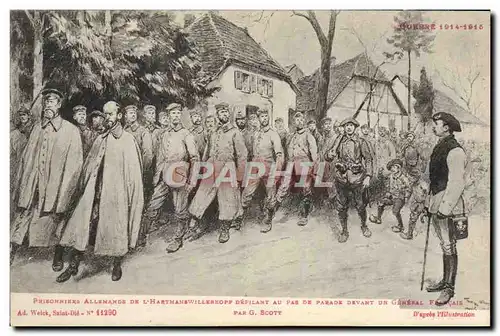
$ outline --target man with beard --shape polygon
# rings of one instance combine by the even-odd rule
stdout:
[[[159,127],[156,123],[156,107],[152,105],[145,105],[143,109],[144,117],[145,128],[151,133],[149,134],[153,134],[154,130],[158,129]]]
[[[70,263],[66,270],[57,277],[56,281],[60,283],[65,282],[77,274],[82,255],[88,246],[93,246],[95,254],[113,257],[112,281],[121,280],[122,272],[121,266],[124,255],[136,247],[144,201],[141,168],[141,156],[139,147],[131,134],[124,132],[120,120],[122,116],[117,103],[110,101],[104,105],[103,110],[106,116],[106,131],[98,136],[91,148],[83,169],[82,176],[79,182],[79,198],[62,236],[61,245],[71,247],[70,254]]]
[[[152,137],[150,133],[146,127],[140,125],[137,119],[137,114],[138,108],[134,105],[130,105],[124,108],[125,112],[124,117],[125,125],[124,130],[133,135],[137,142],[141,151],[141,155],[143,166],[143,173],[150,172],[151,168],[152,160],[153,156],[152,151]]]
[[[157,220],[158,214],[168,197],[172,197],[175,212],[174,217],[177,227],[173,238],[167,247],[167,252],[171,253],[176,251],[183,246],[183,239],[188,227],[189,216],[188,207],[189,196],[194,187],[191,183],[192,179],[188,175],[188,171],[192,174],[198,174],[193,169],[194,164],[200,160],[194,137],[192,133],[184,128],[181,120],[182,110],[182,105],[175,103],[171,103],[166,109],[169,114],[171,123],[171,128],[169,132],[165,133],[161,140],[158,150],[157,164],[153,181],[155,187],[151,200],[148,204],[144,219],[146,230]],[[179,181],[183,177],[186,182],[182,185],[178,185]]]
[[[335,203],[342,229],[342,231],[338,239],[340,243],[346,242],[349,236],[347,224],[349,204],[353,201],[361,221],[361,229],[364,236],[368,238],[372,235],[366,224],[367,218],[365,189],[370,185],[370,180],[373,173],[373,161],[369,147],[366,141],[358,136],[355,131],[359,124],[355,119],[348,118],[341,123],[341,126],[345,128],[345,134],[337,139],[334,145],[327,153],[326,158],[329,161],[336,160],[334,172],[336,194]]]
[[[408,132],[406,135],[406,141],[402,145],[400,151],[400,155],[403,159],[404,164],[404,168],[406,172],[411,178],[413,184],[417,183],[419,180],[423,171],[423,158],[420,152],[415,143],[415,134],[412,132]]]
[[[386,169],[387,164],[392,160],[396,158],[396,148],[393,143],[390,139],[386,127],[379,127],[378,131],[379,133],[379,137],[376,150],[377,155],[378,159],[378,172],[384,175],[388,175],[390,173]]]
[[[290,188],[290,183],[300,180],[304,180],[301,189],[301,215],[297,225],[302,226],[308,225],[307,224],[312,204],[312,186],[316,171],[315,167],[318,162],[318,150],[315,138],[311,133],[306,130],[305,125],[305,120],[304,116],[301,112],[297,112],[294,116],[295,125],[296,127],[295,131],[287,142],[287,150],[288,156],[287,160],[289,164],[293,164],[293,169],[291,179],[286,184],[284,180],[278,189],[277,198],[277,204],[279,207]],[[304,167],[307,171],[304,175],[303,171]],[[283,180],[287,178],[285,176]]]
[[[92,145],[93,136],[92,131],[87,124],[87,107],[80,105],[78,105],[73,108],[73,119],[78,127],[80,131],[82,142],[84,159],[86,157],[89,150]]]
[[[210,135],[217,130],[218,126],[218,123],[215,116],[213,115],[207,115],[205,119],[205,126],[207,134],[207,143],[210,138]]]
[[[104,122],[105,116],[102,112],[98,110],[94,110],[90,115],[91,127],[93,140],[101,133],[105,130],[105,127]]]
[[[162,137],[165,133],[169,131],[171,126],[169,114],[166,110],[161,110],[158,114],[158,125],[159,127],[154,130],[152,134],[153,148],[153,155],[156,159],[158,155],[158,149],[161,142]]]
[[[11,251],[10,259],[11,265],[18,249],[28,234],[29,246],[38,246],[47,247],[56,245],[52,266],[53,270],[57,272],[63,269],[63,255],[64,249],[58,245],[65,215],[71,210],[71,205],[78,179],[81,173],[83,157],[81,137],[77,127],[62,118],[59,113],[62,102],[63,96],[60,92],[54,89],[47,89],[42,92],[42,120],[34,125],[18,166],[16,188],[14,197],[18,210],[11,231]]]
[[[326,154],[330,148],[332,148],[337,137],[333,130],[332,126],[333,126],[331,117],[325,117],[322,122],[323,128],[322,138],[322,142],[318,145],[319,149],[319,159],[322,163],[324,168],[323,178],[325,182],[331,182],[333,169],[332,163],[325,160]],[[329,187],[326,191],[330,199],[334,197],[335,193],[335,189],[333,187]]]
[[[317,130],[317,125],[315,120],[309,120],[307,124],[307,127],[309,131],[314,137],[319,147],[322,142],[322,136],[318,129]]]
[[[202,156],[204,151],[207,139],[207,133],[202,125],[202,115],[201,111],[197,110],[193,110],[190,115],[192,124],[192,126],[189,131],[193,134],[200,158]]]
[[[462,132],[460,122],[450,113],[440,112],[433,115],[433,132],[439,139],[432,152],[429,164],[430,194],[427,203],[427,214],[431,216],[434,229],[439,239],[443,255],[443,279],[435,284],[427,287],[427,292],[441,292],[435,303],[438,307],[448,303],[455,294],[455,283],[458,266],[458,258],[456,246],[456,231],[458,226],[453,221],[453,216],[465,214],[463,195],[465,184],[466,153],[454,136],[454,132]]]
[[[235,123],[244,138],[246,147],[250,157],[251,154],[253,137],[253,133],[250,129],[250,125],[247,123],[247,119],[246,115],[242,112],[241,111],[237,111],[235,115]]]
[[[192,221],[199,222],[206,210],[216,197],[217,198],[219,211],[220,233],[218,241],[223,244],[230,239],[229,231],[231,223],[241,212],[240,194],[240,190],[237,186],[227,182],[222,178],[227,175],[220,172],[228,169],[232,166],[236,168],[238,172],[244,172],[248,157],[248,153],[243,136],[238,128],[231,125],[229,115],[230,115],[228,103],[220,103],[215,106],[219,123],[219,127],[215,133],[212,133],[205,150],[203,160],[214,166],[214,172],[211,177],[202,180],[189,208],[189,211],[193,218]],[[227,171],[231,176],[231,170]],[[192,223],[189,227],[195,227]]]
[[[277,188],[274,176],[269,177],[272,166],[276,165],[276,170],[281,171],[284,161],[284,157],[280,138],[277,132],[269,127],[269,114],[267,110],[259,110],[260,130],[255,134],[255,138],[253,150],[252,162],[258,162],[264,164],[266,172],[263,176],[249,181],[244,187],[241,198],[241,202],[243,210],[243,214],[236,220],[241,222],[245,211],[248,207],[256,191],[260,184],[264,184],[266,191],[265,207],[266,211],[266,215],[263,221],[262,233],[268,233],[272,228],[272,221],[274,217],[276,204],[276,192]],[[268,181],[270,177],[273,181]]]
[[[283,150],[286,151],[286,141],[288,137],[288,132],[286,128],[285,127],[283,118],[279,117],[275,119],[275,127],[280,137]],[[286,157],[286,153],[284,152],[285,157]]]

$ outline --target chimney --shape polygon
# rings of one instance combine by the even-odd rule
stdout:
[[[186,28],[190,26],[195,20],[196,19],[195,15],[191,14],[185,14],[184,19],[184,28]]]

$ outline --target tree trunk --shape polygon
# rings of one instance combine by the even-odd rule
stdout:
[[[14,123],[14,118],[17,111],[21,106],[22,100],[21,95],[20,80],[19,82],[20,76],[20,71],[21,71],[19,63],[21,55],[21,48],[17,48],[14,51],[10,61],[10,116],[10,120]]]
[[[411,129],[411,52],[410,50],[406,53],[408,53],[408,106],[407,104],[408,110],[408,123],[407,127],[409,132]]]
[[[32,108],[33,116],[35,119],[40,117],[42,113],[42,107],[40,93],[43,88],[43,45],[44,43],[43,38],[42,27],[34,27],[34,37],[33,72],[33,98],[35,101]],[[40,15],[36,10],[34,16],[37,22],[40,22]]]
[[[331,54],[331,50],[326,46],[322,46],[321,51],[321,63],[318,81],[318,93],[315,114],[318,120],[322,120],[326,115],[328,92],[330,77]]]
[[[372,93],[374,88],[372,83],[370,83],[369,90],[370,90],[369,95],[370,95],[369,97],[367,109],[367,124],[369,128],[371,127],[370,118],[370,109],[371,105]]]

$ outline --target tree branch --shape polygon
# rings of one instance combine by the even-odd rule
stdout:
[[[25,10],[25,13],[33,27],[36,28],[37,26],[37,24],[34,19],[32,15],[30,14],[28,10]]]
[[[331,47],[334,37],[336,28],[336,21],[337,17],[340,12],[341,11],[331,11],[330,16],[329,26],[328,37],[328,41]]]
[[[326,37],[321,28],[313,11],[308,11],[308,15],[299,12],[293,11],[294,15],[302,17],[308,20],[312,26],[317,36],[319,41],[322,48],[324,48],[328,46],[328,42]]]

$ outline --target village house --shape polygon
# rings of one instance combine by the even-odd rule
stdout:
[[[210,12],[193,21],[185,30],[188,34],[188,39],[193,42],[198,51],[203,71],[210,77],[211,81],[208,87],[219,87],[220,90],[207,100],[209,114],[215,113],[214,106],[221,101],[227,102],[230,106],[233,116],[237,113],[249,114],[255,112],[259,109],[268,109],[273,124],[275,118],[282,117],[287,124],[289,109],[295,109],[297,88],[283,67],[276,62],[266,51],[263,47],[250,36],[247,29],[239,27],[214,12]]]
[[[296,64],[292,64],[284,67],[285,70],[290,77],[294,83],[297,83],[300,78],[304,77],[304,73]]]
[[[407,130],[408,114],[401,100],[393,90],[392,83],[385,74],[363,53],[336,65],[334,56],[331,60],[330,80],[327,101],[327,116],[331,117],[334,122],[339,122],[349,117],[353,117],[361,123],[373,128],[384,127],[388,129]],[[316,104],[318,73],[317,69],[314,73],[299,80],[297,84],[300,90],[300,94],[297,98],[297,110],[305,112],[309,119],[317,118],[314,114]]]
[[[488,142],[490,138],[490,126],[473,115],[460,105],[453,99],[442,91],[437,89],[434,89],[433,113],[442,112],[446,112],[452,114],[460,121],[463,130],[457,136],[457,138],[472,139],[483,139]],[[407,103],[407,94],[408,76],[397,75],[392,78],[393,88],[396,93],[401,99],[406,109]],[[412,125],[416,125],[416,131],[419,132],[422,125],[418,121],[418,116],[414,114],[412,116]],[[420,82],[412,79],[412,88]],[[413,107],[415,103],[415,99],[412,95],[410,103]],[[478,137],[477,134],[483,134],[485,137]],[[427,128],[424,132],[431,132]],[[430,124],[426,127],[430,128]]]

